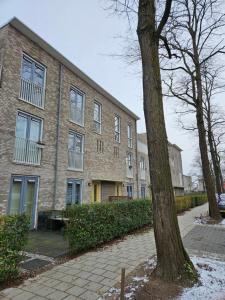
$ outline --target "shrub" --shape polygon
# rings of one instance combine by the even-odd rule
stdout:
[[[0,283],[8,279],[12,279],[17,277],[19,272],[18,265],[22,258],[20,252],[26,244],[28,235],[29,227],[29,222],[28,218],[24,215],[18,215],[14,216],[0,216]]]
[[[134,230],[142,227],[145,225],[152,225],[152,215],[151,204],[149,200],[134,200],[132,201],[124,201],[108,203],[92,204],[85,204],[81,206],[77,206],[75,205],[68,209],[66,213],[70,220],[66,231],[69,241],[71,252],[75,253],[86,250],[106,242],[122,236]]]
[[[72,253],[77,253],[81,251],[87,250],[119,237],[123,236],[128,233],[143,226],[152,224],[152,203],[148,200],[134,200],[130,201],[122,201],[106,203],[90,204],[85,204],[81,206],[74,205],[67,209],[65,214],[69,219],[68,225],[66,230],[66,234],[69,240],[70,249]],[[206,196],[181,196],[176,198],[176,205],[177,213],[182,212],[194,206],[205,203],[208,200]]]

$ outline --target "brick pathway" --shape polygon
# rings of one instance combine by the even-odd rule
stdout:
[[[89,252],[77,258],[71,260],[48,271],[43,273],[32,280],[28,280],[18,287],[4,290],[0,295],[0,299],[27,300],[25,299],[40,300],[52,299],[57,300],[77,300],[81,299],[88,300],[95,300],[118,282],[120,278],[121,267],[126,267],[126,273],[131,271],[150,256],[155,255],[155,246],[153,230],[149,230],[148,232],[129,236],[125,240],[113,245],[97,251]],[[178,217],[181,233],[183,237],[185,235],[195,227],[194,221],[194,217],[206,212],[208,208],[206,204],[195,208],[181,216]]]
[[[212,255],[217,257],[221,259],[225,259],[225,226],[217,225],[197,225],[185,236],[184,241],[184,245],[188,250],[190,252],[197,255],[201,256],[205,254]]]

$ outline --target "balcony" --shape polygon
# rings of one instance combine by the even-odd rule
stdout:
[[[73,150],[68,150],[68,165],[69,169],[80,171],[83,171],[83,153],[77,152]]]
[[[126,176],[129,178],[133,178],[133,166],[127,164],[126,169]]]
[[[41,159],[41,153],[43,146],[40,145],[36,142],[26,139],[16,137],[15,142],[14,156],[13,159],[15,162],[20,163],[34,165],[40,165]]]
[[[145,180],[146,178],[146,174],[145,169],[140,169],[140,178],[141,180]]]
[[[44,106],[44,88],[36,84],[31,81],[21,78],[20,87],[20,93],[19,97],[20,99],[39,107],[43,108]]]

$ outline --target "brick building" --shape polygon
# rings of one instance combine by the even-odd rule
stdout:
[[[140,196],[145,194],[148,198],[151,194],[150,187],[149,164],[148,158],[147,139],[146,133],[141,133],[137,135],[138,162],[139,161],[138,184],[140,192]],[[175,194],[176,195],[184,195],[183,173],[182,164],[181,149],[177,145],[169,143],[168,141],[168,145],[169,159],[171,172],[172,182]]]
[[[136,123],[138,117],[37,35],[21,22],[16,17],[0,29],[0,213],[19,213],[25,211],[31,215],[32,226],[36,226],[38,212],[50,209],[60,209],[65,208],[66,204],[107,201],[110,196],[128,195],[138,198],[137,173],[137,154]]]

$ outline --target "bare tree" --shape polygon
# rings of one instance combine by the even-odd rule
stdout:
[[[223,53],[225,49],[223,41],[218,32],[225,24],[224,14],[220,14],[221,0],[203,0],[199,1],[195,0],[191,1],[185,0],[174,0],[177,4],[170,20],[171,26],[167,36],[169,40],[168,44],[172,49],[172,63],[163,68],[166,71],[170,71],[169,80],[165,83],[169,89],[170,95],[183,101],[195,111],[197,128],[198,128],[199,144],[203,170],[203,175],[208,197],[209,205],[209,212],[211,217],[218,220],[221,218],[217,205],[215,195],[215,191],[213,177],[210,170],[210,165],[207,148],[207,144],[206,131],[204,123],[204,111],[203,104],[204,98],[202,73],[203,67],[209,60]]]
[[[144,108],[147,136],[151,183],[152,187],[153,205],[153,221],[157,255],[157,265],[153,274],[162,279],[168,281],[172,281],[176,280],[185,283],[191,284],[197,280],[197,274],[191,261],[184,248],[181,237],[176,214],[175,199],[172,183],[169,161],[167,136],[166,132],[163,107],[163,101],[160,70],[159,53],[159,47],[163,46],[167,51],[169,55],[170,51],[166,37],[162,34],[167,23],[170,13],[172,4],[172,0],[163,0],[155,2],[155,0],[113,0],[113,4],[117,11],[127,14],[131,27],[131,23],[130,13],[135,12],[138,19],[137,32],[140,51],[135,59],[141,58],[142,65],[142,69]],[[131,59],[134,54],[131,52]],[[157,9],[155,5],[157,2]]]
[[[213,96],[216,94],[221,92],[225,85],[218,84],[219,74],[222,68],[221,67],[217,68],[215,66],[204,64],[203,69],[203,78],[204,106],[203,106],[205,114],[206,125],[207,131],[208,141],[212,162],[213,170],[215,178],[216,188],[218,195],[224,192],[223,185],[223,179],[220,162],[221,161],[218,147],[221,143],[222,139],[225,135],[225,131],[224,129],[225,123],[225,119],[223,114],[218,112],[219,108],[213,104]]]

